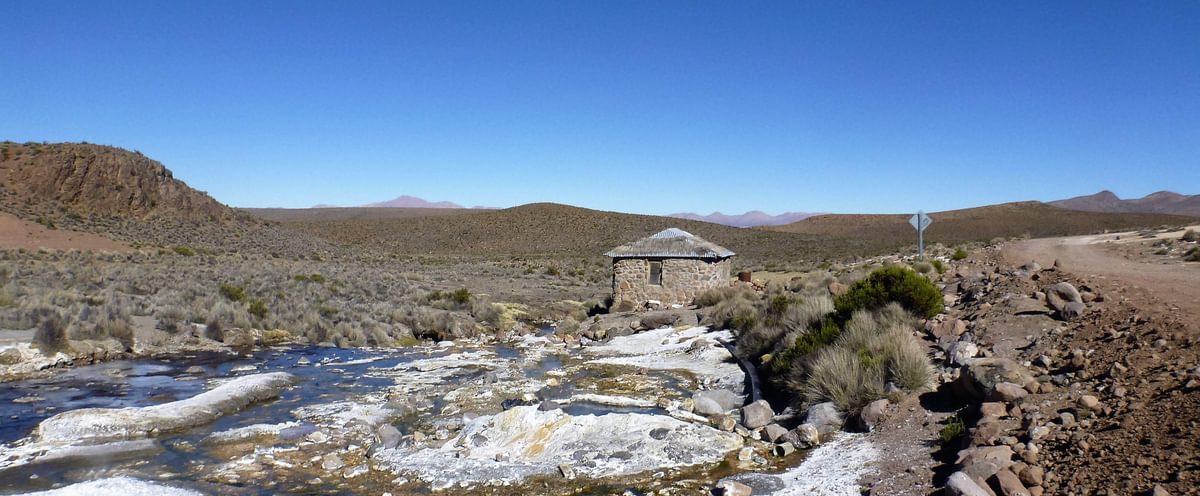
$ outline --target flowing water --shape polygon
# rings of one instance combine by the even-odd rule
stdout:
[[[21,464],[0,471],[0,494],[11,494],[50,488],[115,475],[129,475],[148,480],[186,481],[201,488],[207,482],[199,475],[209,467],[228,462],[230,458],[217,452],[222,447],[205,444],[204,439],[212,433],[259,424],[298,423],[279,432],[279,439],[300,438],[319,429],[296,416],[296,409],[354,401],[396,385],[402,373],[384,374],[380,371],[403,370],[405,363],[448,356],[453,352],[438,348],[421,348],[380,350],[303,347],[234,355],[217,353],[188,355],[174,358],[125,360],[62,370],[51,377],[4,383],[0,390],[0,463],[6,458],[6,449],[26,443],[40,421],[62,412],[84,408],[142,407],[190,398],[213,387],[211,380],[283,370],[301,378],[297,386],[284,390],[277,399],[257,404],[188,431],[156,438],[150,448],[120,455],[77,457],[52,462]],[[541,379],[551,371],[563,371],[566,362],[578,363],[577,354],[543,354],[530,358],[525,351],[505,346],[484,348],[517,369],[516,378]],[[613,406],[576,400],[562,406],[569,415],[603,415],[611,413],[666,413],[655,406]],[[492,373],[485,368],[464,368],[444,377],[447,390]],[[659,380],[673,394],[683,396],[696,385],[680,374],[663,373]],[[543,397],[566,399],[576,394],[576,379],[542,388]],[[268,494],[277,492],[254,484],[239,484],[213,489],[222,494]],[[392,423],[403,432],[411,432],[417,420],[429,427],[429,419],[410,416]],[[592,370],[576,370],[577,380],[602,379],[603,373]],[[309,483],[312,492],[340,492],[338,486]],[[436,398],[425,416],[444,413],[445,402]]]

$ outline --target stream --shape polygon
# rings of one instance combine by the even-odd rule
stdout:
[[[528,336],[504,345],[457,344],[399,349],[278,348],[242,355],[207,353],[168,358],[125,360],[62,370],[51,377],[4,383],[0,396],[0,494],[16,494],[117,477],[211,494],[343,493],[370,494],[421,494],[453,488],[456,493],[521,494],[537,482],[538,492],[574,492],[611,483],[647,487],[692,478],[727,464],[744,442],[740,435],[719,431],[685,407],[694,391],[722,387],[743,395],[746,377],[715,333],[695,327],[690,330],[665,329],[619,338],[605,345],[570,349],[540,336]],[[39,424],[57,414],[84,408],[149,407],[191,398],[231,379],[284,371],[298,379],[274,399],[255,403],[202,425],[123,443],[49,443],[35,434]],[[382,432],[393,426],[402,438],[388,444]],[[758,456],[757,465],[771,464]]]

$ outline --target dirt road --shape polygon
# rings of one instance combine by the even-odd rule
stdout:
[[[1192,317],[1193,323],[1200,318],[1200,263],[1182,261],[1177,259],[1170,261],[1135,255],[1121,248],[1155,240],[1140,237],[1136,232],[1057,238],[1033,239],[1010,243],[1003,248],[1003,255],[1009,263],[1021,265],[1033,260],[1047,268],[1057,260],[1062,270],[1080,277],[1107,281],[1164,304],[1172,310],[1179,310]],[[1182,231],[1159,235],[1159,239],[1181,236]]]

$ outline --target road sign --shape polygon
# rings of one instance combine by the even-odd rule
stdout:
[[[914,215],[909,219],[909,223],[916,229],[921,232],[931,224],[933,220],[927,215],[922,211]]]
[[[916,229],[918,236],[918,242],[919,256],[924,257],[923,242],[923,231],[934,221],[922,211],[920,211],[909,219],[909,223]]]

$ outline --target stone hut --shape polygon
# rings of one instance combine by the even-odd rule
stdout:
[[[698,295],[710,289],[730,285],[730,258],[736,253],[677,228],[670,228],[645,238],[613,249],[605,254],[613,259],[613,275],[612,284],[614,309],[630,309],[639,307],[653,299],[664,305],[679,304],[688,304]]]

